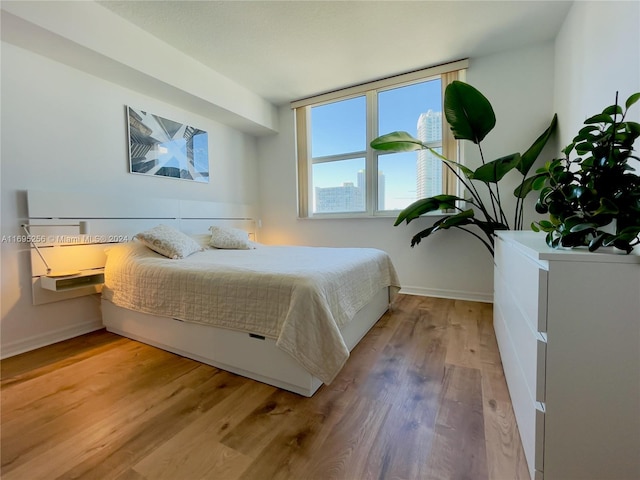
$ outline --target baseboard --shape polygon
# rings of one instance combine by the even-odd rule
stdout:
[[[49,332],[6,344],[0,345],[0,359],[7,358],[59,342],[103,328],[103,326],[101,318],[96,318],[54,331]],[[493,295],[484,293],[439,289],[434,289],[419,287],[403,287],[399,293],[403,294],[473,301],[488,303],[493,303]]]
[[[93,319],[42,334],[37,335],[24,339],[6,344],[0,345],[0,359],[4,359],[10,357],[46,346],[103,328],[102,320],[98,317]]]
[[[425,288],[421,287],[409,287],[403,286],[399,293],[403,294],[434,297],[461,300],[474,301],[486,303],[493,303],[493,294],[453,290]]]

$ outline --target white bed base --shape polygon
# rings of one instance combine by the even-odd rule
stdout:
[[[322,384],[320,380],[309,373],[290,355],[276,347],[275,340],[257,335],[211,326],[185,322],[166,317],[142,313],[119,307],[107,300],[102,299],[102,310],[103,322],[108,331],[211,365],[221,369],[308,397],[312,396]],[[364,307],[357,313],[353,320],[342,329],[343,338],[350,351],[382,316],[387,311],[390,299],[389,289],[385,287]]]

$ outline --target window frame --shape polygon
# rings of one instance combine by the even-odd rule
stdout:
[[[378,131],[378,93],[437,79],[441,79],[442,97],[447,84],[456,79],[464,79],[464,74],[468,64],[468,59],[455,62],[445,64],[363,84],[297,101],[291,103],[295,118],[295,135],[298,173],[297,177],[298,217],[307,219],[328,218],[360,218],[395,217],[400,210],[379,210],[378,205],[378,172],[379,158],[393,152],[383,152],[372,149],[370,145],[371,141],[380,135]],[[354,98],[365,96],[366,120],[366,138],[364,151],[330,155],[312,158],[310,119],[311,115],[311,108]],[[314,164],[360,158],[365,157],[365,210],[345,212],[313,212],[313,187],[312,170]],[[458,146],[449,129],[442,128],[442,141],[429,143],[442,148],[444,155],[453,160],[458,159]],[[458,193],[458,183],[454,174],[443,168],[443,191],[454,194]]]

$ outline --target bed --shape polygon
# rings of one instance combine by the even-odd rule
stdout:
[[[348,359],[350,351],[387,309],[392,297],[399,290],[398,278],[388,255],[378,249],[267,246],[253,243],[248,249],[221,249],[208,247],[201,235],[196,239],[205,248],[178,260],[165,257],[136,240],[108,248],[104,284],[102,292],[103,322],[108,330],[211,365],[306,396],[311,396],[323,383],[330,384]]]
[[[40,253],[31,248],[32,297],[35,305],[65,300],[102,291],[102,324],[87,321],[78,334],[105,327],[112,332],[260,381],[309,397],[324,383],[329,383],[349,356],[350,351],[385,312],[398,288],[398,279],[388,256],[379,250],[306,247],[273,247],[253,243],[249,249],[210,248],[211,228],[240,230],[253,241],[258,240],[255,206],[251,205],[140,196],[114,195],[89,192],[60,192],[29,190],[27,194],[28,220],[39,239],[59,238],[74,228],[62,224],[90,223],[90,235],[74,236],[71,242],[39,242]],[[136,234],[155,228],[162,224],[189,236],[195,251],[181,260],[165,258],[133,240]],[[105,277],[105,284],[53,291],[42,287],[48,273],[42,257],[53,266],[80,271],[80,279]],[[185,302],[187,286],[171,286],[150,270],[156,262],[171,266],[196,296]],[[171,289],[185,294],[174,299],[171,311],[158,310],[154,306],[169,302]],[[205,281],[224,278],[223,286],[213,287]],[[196,280],[198,274],[183,268],[199,270],[207,278]],[[133,297],[147,301],[146,306],[136,305]],[[218,289],[217,297],[211,297],[211,288]],[[214,268],[205,265],[214,256]],[[273,307],[271,300],[276,298],[282,301]],[[239,285],[243,276],[250,284]]]

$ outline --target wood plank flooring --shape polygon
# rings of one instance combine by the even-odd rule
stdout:
[[[103,331],[99,331],[1,361],[1,476],[3,480],[74,479],[159,480],[221,479],[270,480],[357,480],[366,479],[421,480],[427,479],[514,480],[529,478],[493,331],[491,304],[401,295],[390,310],[361,341],[336,380],[309,399],[247,379]]]

